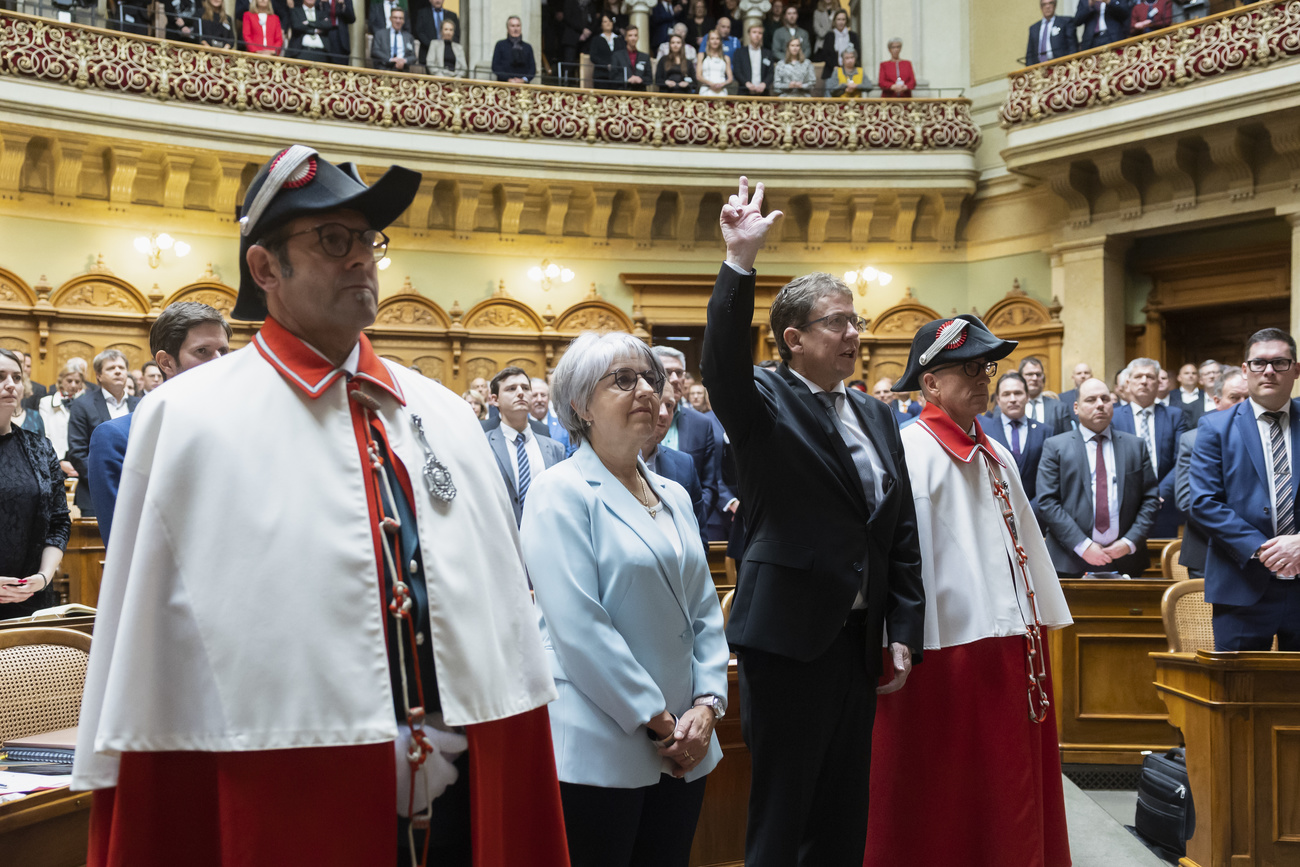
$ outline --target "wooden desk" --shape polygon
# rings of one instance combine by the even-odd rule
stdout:
[[[97,600],[103,572],[102,562],[105,556],[105,547],[99,533],[97,521],[93,518],[87,519],[78,518],[72,522],[71,534],[61,567],[68,577],[69,585],[69,595],[68,602],[97,607]]]
[[[728,712],[716,729],[723,752],[722,761],[707,777],[705,796],[689,862],[692,867],[743,867],[748,798],[751,775],[750,756],[741,734],[737,663],[733,655],[728,672]]]
[[[71,793],[66,786],[30,795],[25,798],[0,805],[0,855],[4,864],[16,867],[80,867],[86,863],[91,796],[89,792]]]
[[[1300,864],[1300,653],[1199,653],[1191,654],[1162,652],[1152,654],[1156,669],[1156,689],[1167,706],[1171,722],[1182,731],[1197,823],[1185,857],[1179,863],[1185,867],[1274,867]]]
[[[1164,750],[1178,744],[1178,734],[1167,722],[1167,711],[1153,687],[1156,667],[1149,654],[1169,648],[1161,618],[1161,597],[1171,582],[1163,579],[1145,580],[1077,580],[1060,582],[1075,624],[1049,633],[1056,711],[1062,762],[1090,764],[1141,764],[1141,750]]]

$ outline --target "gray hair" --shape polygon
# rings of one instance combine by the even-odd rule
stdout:
[[[815,272],[793,280],[781,289],[771,306],[769,313],[770,325],[780,357],[787,362],[791,360],[792,354],[783,336],[784,331],[790,327],[796,327],[805,323],[813,308],[822,297],[837,293],[852,298],[852,291],[842,280],[824,272]]]
[[[581,334],[571,342],[555,371],[551,391],[553,408],[561,424],[569,434],[571,444],[576,447],[588,438],[588,423],[580,416],[587,411],[598,384],[605,375],[611,363],[617,358],[630,356],[644,362],[663,377],[664,371],[658,358],[645,343],[627,332],[608,332],[603,334],[589,331]]]
[[[674,359],[680,363],[684,370],[686,365],[686,358],[683,352],[671,347],[659,345],[650,347],[650,350],[657,358],[662,359],[666,357]]]
[[[1209,359],[1198,365],[1198,372],[1208,367],[1213,366],[1222,369],[1223,365],[1212,359]]]
[[[1245,375],[1239,367],[1229,367],[1216,381],[1210,388],[1211,396],[1217,399],[1222,397],[1224,387],[1230,380],[1234,380],[1238,378],[1244,378]]]
[[[120,351],[115,349],[107,349],[94,357],[93,362],[93,368],[97,377],[102,374],[103,366],[109,361],[115,359],[120,359],[125,365],[130,366],[125,354]]]
[[[678,22],[672,29],[671,33],[678,35],[684,39],[689,30],[686,24],[682,22]]]
[[[1122,387],[1127,383],[1130,376],[1130,367],[1124,367],[1116,376],[1116,387]]]
[[[1150,358],[1141,357],[1131,360],[1127,368],[1131,376],[1139,369],[1150,369],[1158,377],[1161,367],[1158,361]]]
[[[890,39],[887,43],[887,47],[897,44],[901,47],[903,45],[903,41],[901,37],[895,36]]]

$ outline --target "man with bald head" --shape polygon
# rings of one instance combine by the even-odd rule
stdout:
[[[1117,430],[1112,424],[1114,408],[1108,385],[1094,377],[1079,386],[1075,409],[1080,429],[1049,438],[1044,445],[1038,471],[1037,491],[1039,520],[1047,527],[1047,546],[1060,577],[1077,578],[1088,572],[1118,572],[1139,576],[1150,561],[1145,544],[1159,507],[1156,476],[1145,442],[1140,437]]]
[[[1073,388],[1060,394],[1059,399],[1061,403],[1069,411],[1072,422],[1077,426],[1077,418],[1074,414],[1074,404],[1077,399],[1078,387],[1085,381],[1093,377],[1092,367],[1086,362],[1077,363],[1072,372]]]

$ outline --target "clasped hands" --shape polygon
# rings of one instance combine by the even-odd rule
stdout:
[[[675,727],[672,715],[666,710],[651,720],[647,725],[656,735],[659,743],[673,739],[668,745],[657,747],[659,755],[671,759],[677,766],[671,771],[674,778],[682,778],[706,757],[710,744],[716,720],[713,710],[705,705],[690,708],[678,718]]]
[[[1084,561],[1090,565],[1098,567],[1108,565],[1115,560],[1128,555],[1130,551],[1126,543],[1122,539],[1103,547],[1095,542],[1090,543],[1081,556]]]
[[[1300,535],[1285,535],[1269,539],[1259,548],[1257,555],[1262,565],[1271,572],[1283,578],[1293,578],[1300,574]]]
[[[43,590],[47,582],[33,580],[39,577],[43,579],[44,575],[34,574],[26,578],[0,577],[0,603],[14,603],[26,601],[38,590]]]

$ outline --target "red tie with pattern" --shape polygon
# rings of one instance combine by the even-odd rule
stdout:
[[[1110,528],[1111,519],[1108,498],[1108,477],[1104,453],[1105,436],[1099,435],[1095,438],[1096,448],[1096,464],[1095,487],[1096,494],[1095,519],[1095,531],[1097,536],[1103,536]]]

